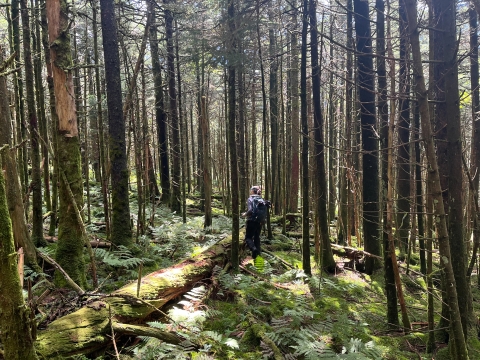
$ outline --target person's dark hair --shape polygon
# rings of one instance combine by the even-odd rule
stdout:
[[[252,186],[251,188],[251,192],[252,190],[254,194],[260,194],[260,187],[258,186]]]

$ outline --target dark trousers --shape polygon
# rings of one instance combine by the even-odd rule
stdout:
[[[261,225],[259,222],[251,220],[247,220],[246,225],[245,242],[249,248],[252,252],[252,258],[255,259],[259,255],[261,251],[260,244],[260,239]]]

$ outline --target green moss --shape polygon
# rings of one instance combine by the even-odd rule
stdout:
[[[33,360],[37,359],[33,343],[31,331],[30,310],[26,307],[23,299],[17,267],[17,254],[15,250],[12,228],[7,203],[4,178],[3,174],[1,156],[0,158],[0,275],[0,338],[3,345],[4,354],[5,358],[16,360]]]
[[[47,330],[39,333],[36,344],[38,353],[46,359],[50,359],[60,355],[73,354],[79,349],[99,346],[109,341],[108,335],[110,332],[108,306],[103,302],[96,302],[50,324]]]
[[[62,164],[62,170],[65,174],[68,184],[61,178],[59,189],[59,211],[58,242],[56,254],[56,260],[59,264],[78,285],[84,288],[86,287],[85,265],[83,255],[84,244],[82,222],[80,222],[75,211],[74,206],[76,205],[79,209],[83,209],[83,184],[80,166],[81,162],[78,137],[72,137],[58,136],[58,151],[59,163]],[[56,272],[55,279],[56,284],[61,287],[65,287],[68,285],[62,275]],[[73,193],[75,203],[74,205],[68,189]]]
[[[67,71],[72,67],[73,63],[71,52],[70,37],[69,33],[65,31],[61,31],[59,35],[52,44],[50,48],[54,49],[56,56],[55,61],[55,65],[62,69],[62,70]]]

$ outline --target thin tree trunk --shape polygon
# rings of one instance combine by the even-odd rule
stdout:
[[[405,300],[403,294],[402,283],[399,272],[396,257],[393,230],[393,170],[392,172],[393,164],[393,150],[391,145],[388,148],[387,172],[388,184],[387,197],[386,201],[387,203],[386,230],[388,234],[389,252],[396,288],[396,293],[397,293],[402,315],[402,321],[405,332],[411,330],[411,326],[406,307]],[[388,144],[393,144],[393,121],[389,123],[388,140]]]
[[[181,164],[181,195],[182,219],[183,223],[186,223],[186,166],[186,159],[185,161],[186,153],[185,147],[186,143],[184,141],[186,133],[188,133],[184,124],[184,104],[183,106],[184,95],[182,95],[182,85],[180,67],[179,44],[179,31],[176,32],[175,41],[176,64],[177,74],[178,87],[179,119],[179,124]],[[177,22],[175,21],[176,28],[178,28]]]
[[[169,166],[168,143],[167,121],[164,106],[164,101],[161,68],[159,55],[156,18],[154,5],[151,1],[147,1],[148,11],[154,20],[150,27],[150,47],[152,62],[152,71],[154,84],[155,104],[155,116],[157,128],[157,134],[159,151],[160,165],[160,180],[162,191],[162,202],[168,204],[170,201],[170,173]]]
[[[437,152],[439,160],[439,169],[446,210],[448,214],[447,219],[453,268],[458,294],[463,294],[458,300],[464,334],[467,339],[468,323],[473,316],[468,312],[468,296],[462,296],[469,293],[469,285],[466,278],[466,259],[464,235],[463,202],[463,177],[458,175],[462,173],[462,139],[460,118],[458,76],[456,25],[456,0],[438,0],[432,2],[434,18],[436,22],[434,37],[435,70],[435,79],[437,98],[435,120],[438,131],[437,138]],[[452,285],[446,282],[446,286]],[[441,35],[437,30],[441,30]]]
[[[175,0],[164,0],[165,8],[166,49],[167,53],[168,90],[169,98],[169,107],[170,123],[172,134],[172,141],[170,146],[172,157],[172,183],[171,181],[172,194],[170,200],[170,204],[172,211],[177,211],[179,214],[181,210],[181,205],[180,200],[181,196],[180,187],[181,166],[180,161],[180,143],[179,124],[177,102],[177,92],[175,82],[175,59],[173,39],[173,13],[169,5],[175,3]]]
[[[379,196],[378,145],[376,129],[375,102],[374,75],[372,49],[372,40],[370,28],[368,2],[360,0],[354,0],[355,14],[355,24],[357,44],[358,88],[362,130],[363,167],[362,183],[363,201],[363,230],[365,251],[375,255],[381,255],[381,248],[379,238]],[[381,264],[373,257],[368,257],[365,264],[367,274],[372,274],[374,270],[378,268]]]
[[[122,102],[122,94],[120,72],[120,65],[114,4],[113,0],[100,0],[101,14],[102,33],[109,35],[103,38],[103,45],[105,64],[109,133],[109,150],[111,185],[112,185],[112,210],[111,239],[115,244],[129,246],[132,242],[132,235],[130,223],[130,209],[128,193],[128,174],[125,135],[125,123]]]
[[[422,67],[419,37],[419,31],[417,23],[417,5],[415,0],[405,0],[408,23],[408,31],[412,48],[413,62],[413,68],[415,79],[417,94],[420,106],[422,133],[425,140],[425,150],[429,165],[430,188],[433,199],[436,220],[441,263],[444,270],[446,279],[449,286],[446,287],[448,304],[450,308],[450,319],[452,348],[452,352],[455,359],[468,359],[468,355],[459,307],[457,293],[456,280],[452,264],[452,260],[449,237],[440,181],[440,176],[438,167],[432,130],[430,120],[430,112]]]
[[[5,359],[18,360],[33,360],[38,358],[35,352],[34,343],[34,339],[30,310],[26,305],[23,298],[17,266],[17,256],[14,244],[13,236],[6,196],[5,181],[2,170],[0,173],[0,271],[2,278],[0,285],[0,338],[3,346]],[[2,147],[1,152],[11,151]],[[4,156],[0,153],[0,168],[1,166],[1,160]],[[2,94],[2,98],[6,98],[6,94]],[[0,81],[4,82],[3,76]]]
[[[228,132],[230,160],[232,207],[232,246],[231,257],[232,267],[234,271],[238,271],[239,263],[239,199],[238,182],[237,159],[236,143],[235,128],[236,130],[235,121],[236,93],[235,81],[236,73],[235,57],[237,48],[235,16],[236,11],[235,0],[228,0],[228,18],[229,42],[228,47],[230,58],[228,65],[228,121],[229,127]]]
[[[31,167],[32,179],[29,187],[32,193],[32,241],[37,246],[45,246],[46,243],[43,237],[42,188],[40,164],[40,155],[39,132],[38,121],[35,103],[34,90],[34,71],[32,59],[30,23],[27,5],[27,0],[21,0],[21,9],[23,33],[23,42],[25,69],[26,98],[29,128],[30,133],[31,159]]]
[[[321,103],[320,84],[320,71],[318,55],[318,36],[316,15],[316,0],[310,0],[309,7],[310,32],[311,44],[312,87],[313,96],[314,116],[315,157],[316,167],[316,191],[317,195],[316,204],[316,210],[318,214],[321,242],[320,262],[323,269],[329,272],[334,272],[336,267],[331,248],[329,232],[327,206],[327,200],[328,188],[325,173],[325,157],[324,148],[323,119]]]
[[[241,199],[247,199],[249,192],[249,187],[247,184],[247,179],[246,175],[247,169],[246,157],[245,142],[245,94],[244,67],[243,61],[241,58],[238,64],[238,91],[239,95],[238,100],[238,120],[237,124],[238,130],[238,142],[237,144],[238,152],[239,184],[239,195]],[[242,41],[239,40],[239,52],[242,53]]]
[[[203,181],[205,197],[205,217],[204,228],[211,227],[212,223],[212,207],[211,203],[212,185],[210,163],[210,148],[209,150],[210,139],[209,122],[208,122],[206,98],[204,95],[201,102],[201,111],[200,124],[202,133],[203,155]]]
[[[423,204],[422,179],[420,147],[419,139],[420,133],[420,114],[418,101],[415,101],[414,122],[414,129],[413,129],[415,145],[415,169],[416,191],[416,206],[419,244],[420,252],[420,267],[422,274],[427,275],[426,262],[425,239],[425,233]]]
[[[433,269],[433,238],[434,234],[433,229],[433,199],[431,192],[432,181],[429,173],[427,173],[427,177],[426,192],[427,196],[426,203],[426,236],[427,240],[426,245],[427,259],[426,263],[427,267],[426,277],[427,275],[427,309],[428,331],[429,329],[426,351],[428,354],[433,353],[436,347],[435,332],[435,322],[434,317],[435,313],[434,298]]]
[[[50,45],[48,39],[48,30],[46,6],[42,6],[41,13],[42,41],[45,58],[47,74],[47,83],[49,94],[49,104],[52,129],[52,134],[53,134],[51,143],[53,148],[53,155],[52,159],[53,167],[52,182],[51,209],[50,224],[48,234],[51,236],[55,235],[55,231],[57,226],[58,196],[58,162],[57,139],[58,117],[55,108],[55,94],[52,69],[50,53]],[[48,176],[50,176],[50,172],[48,171]]]
[[[108,181],[109,175],[107,171],[107,157],[105,153],[104,128],[104,120],[102,102],[102,96],[99,65],[100,65],[98,46],[98,36],[97,13],[97,4],[92,3],[93,28],[94,38],[93,36],[94,47],[94,60],[96,65],[95,70],[96,97],[97,103],[97,119],[99,139],[99,153],[100,157],[99,160],[101,172],[101,180],[102,196],[104,212],[104,217],[106,225],[106,230],[107,240],[111,239],[111,214],[109,205],[108,188]]]
[[[478,17],[475,9],[471,8],[469,10],[470,34],[470,77],[472,100],[472,121],[473,123],[471,145],[470,170],[474,186],[473,193],[470,197],[471,205],[471,217],[475,219],[475,208],[474,204],[475,198],[475,194],[478,194],[479,186],[479,176],[478,172],[480,168],[480,104],[478,50]],[[473,240],[474,244],[480,244],[480,229],[474,226],[473,233]]]
[[[389,128],[388,123],[389,119],[388,110],[387,85],[387,79],[385,59],[386,52],[385,45],[385,9],[384,0],[376,0],[377,24],[377,52],[380,56],[377,57],[378,91],[378,104],[380,120],[380,132],[382,149],[381,154],[383,167],[382,168],[382,194],[385,194],[389,186],[388,173],[388,153],[390,144],[389,141]],[[383,215],[383,230],[384,266],[385,290],[387,301],[387,322],[389,327],[396,328],[399,324],[397,301],[397,295],[395,283],[395,278],[393,266],[395,266],[390,249],[390,244],[389,233],[392,229],[387,229],[387,216],[389,213],[387,207],[387,198],[384,196],[382,207]]]
[[[271,152],[270,168],[271,172],[270,176],[271,182],[267,184],[271,190],[271,194],[270,198],[276,214],[278,212],[279,205],[278,200],[277,183],[279,180],[278,172],[279,168],[278,159],[279,139],[278,132],[278,124],[279,120],[278,111],[278,61],[276,57],[276,36],[274,26],[273,12],[271,9],[269,12],[269,59],[270,63],[269,86],[269,108],[271,140],[270,144]]]
[[[399,7],[400,21],[399,32],[400,30],[400,51],[399,78],[398,82],[399,86],[398,94],[399,98],[399,116],[397,128],[398,134],[398,140],[397,165],[398,169],[397,176],[397,213],[396,226],[398,233],[399,248],[401,252],[406,254],[408,250],[408,235],[410,227],[410,153],[409,149],[410,125],[410,107],[409,94],[410,90],[409,77],[409,54],[407,41],[405,32],[406,26],[406,19],[404,2],[400,1]]]
[[[28,157],[27,152],[27,145],[25,141],[27,135],[25,118],[24,99],[24,86],[22,72],[22,66],[19,71],[14,73],[15,99],[15,108],[17,128],[17,136],[16,140],[18,144],[23,144],[20,148],[18,159],[19,159],[18,172],[21,178],[22,192],[27,194],[28,180],[28,174],[27,161]],[[12,24],[13,44],[15,55],[16,66],[19,66],[21,58],[20,43],[20,0],[12,0],[11,4],[12,18]],[[28,220],[28,207],[25,207],[25,211]]]
[[[37,264],[35,247],[31,239],[27,226],[22,199],[22,193],[17,170],[16,151],[9,149],[8,151],[2,152],[1,157],[6,185],[6,197],[8,205],[9,216],[12,223],[12,228],[16,249],[23,247],[27,264],[37,271],[41,270]],[[3,131],[0,131],[0,147],[7,145],[10,149],[12,146],[12,127],[11,116],[8,99],[8,92],[5,77],[0,77],[0,127]],[[0,48],[0,61],[3,59]]]
[[[45,105],[45,90],[43,85],[42,68],[42,39],[40,29],[41,22],[40,21],[40,5],[38,0],[35,0],[34,23],[35,27],[34,48],[37,54],[34,60],[36,97],[39,110],[39,134],[44,142],[41,148],[41,153],[43,158],[42,161],[44,165],[43,175],[44,191],[44,199],[47,212],[52,210],[50,187],[50,169],[48,147],[50,145],[46,145],[49,141],[47,128],[48,128]]]
[[[299,85],[298,81],[299,75],[299,55],[298,46],[297,23],[298,10],[297,7],[297,0],[293,0],[292,3],[292,22],[295,27],[292,31],[291,36],[291,47],[292,51],[291,58],[291,79],[290,83],[291,103],[291,167],[289,192],[287,194],[289,200],[288,209],[289,212],[298,212],[299,173],[299,157],[300,139],[299,135],[300,131],[299,112]]]
[[[310,228],[309,217],[309,176],[308,155],[309,151],[308,130],[307,97],[307,75],[306,71],[307,63],[307,42],[308,20],[308,0],[303,0],[302,27],[301,59],[300,72],[300,89],[301,111],[302,137],[302,240],[302,258],[303,270],[307,275],[311,275],[309,229]]]

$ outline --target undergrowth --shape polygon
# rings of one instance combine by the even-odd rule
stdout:
[[[426,332],[420,327],[407,335],[390,331],[386,323],[386,303],[382,271],[371,276],[352,271],[344,270],[334,275],[321,275],[316,267],[312,277],[307,277],[301,269],[300,241],[276,233],[275,238],[268,243],[262,238],[263,246],[273,252],[275,257],[265,253],[265,272],[254,276],[255,270],[250,261],[243,264],[249,272],[232,273],[216,267],[211,278],[199,283],[168,309],[168,316],[147,322],[150,327],[177,334],[181,339],[180,344],[170,344],[151,337],[140,337],[137,343],[123,347],[121,351],[122,359],[272,359],[278,350],[286,360],[301,359],[385,359],[406,360],[419,357],[426,344]],[[188,217],[185,224],[178,214],[172,214],[165,206],[156,206],[154,215],[149,208],[146,216],[154,221],[132,248],[94,249],[101,291],[111,291],[138,277],[139,271],[147,272],[171,266],[182,259],[196,255],[231,234],[231,220],[223,215],[223,209],[215,208],[212,227],[203,229],[203,216]],[[412,263],[410,275],[402,271],[406,302],[409,306],[410,322],[425,323],[427,304],[424,277],[418,276],[419,266]],[[88,228],[90,236],[103,239],[101,203],[97,198],[92,223]],[[26,277],[34,279],[39,275],[27,268]],[[41,250],[53,256],[55,244]],[[441,308],[438,288],[435,300],[436,308]],[[136,209],[135,198],[132,198],[132,214]],[[480,298],[480,293],[474,288],[474,299]],[[423,353],[421,359],[431,359]],[[190,203],[195,204],[199,201],[195,199]]]

